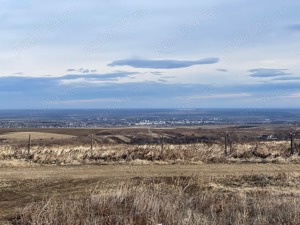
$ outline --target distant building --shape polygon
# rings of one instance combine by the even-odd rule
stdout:
[[[276,136],[272,135],[263,135],[259,137],[259,140],[277,140],[278,138]]]

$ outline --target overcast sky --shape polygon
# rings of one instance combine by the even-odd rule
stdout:
[[[207,1],[191,0],[183,1],[171,0],[159,1],[117,0],[105,1],[88,0],[84,1],[70,0],[56,0],[48,1],[26,0],[22,1],[0,0],[0,109],[30,108],[35,109],[70,108],[154,108],[230,108],[234,107],[259,108],[272,107],[283,108],[300,107],[300,1],[292,0],[279,1],[263,0],[211,0]]]

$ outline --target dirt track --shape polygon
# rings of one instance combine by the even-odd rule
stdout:
[[[92,166],[67,166],[63,167],[55,166],[48,166],[24,168],[0,168],[0,180],[13,180],[36,179],[56,179],[60,178],[65,179],[74,179],[105,178],[129,178],[141,176],[145,177],[168,176],[187,176],[191,175],[210,176],[220,176],[231,175],[250,174],[265,173],[296,172],[300,173],[300,165],[294,164],[281,164],[283,165],[275,164],[202,164],[200,165],[114,165]]]

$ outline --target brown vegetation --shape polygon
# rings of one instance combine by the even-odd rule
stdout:
[[[153,178],[149,179],[137,178],[126,182],[113,189],[95,190],[84,196],[74,196],[54,197],[41,202],[30,204],[15,217],[9,221],[13,224],[17,225],[30,224],[62,224],[66,225],[87,224],[160,224],[168,225],[197,224],[222,225],[233,224],[300,224],[299,206],[300,202],[300,194],[298,190],[300,182],[300,177],[296,175],[279,174],[274,176],[262,174],[254,175],[228,177],[221,179],[212,179],[204,180],[199,177]]]
[[[187,164],[196,163],[242,162],[261,162],[282,163],[299,162],[298,152],[300,151],[299,139],[295,138],[294,149],[294,154],[290,155],[290,142],[288,138],[288,127],[279,127],[278,130],[273,130],[277,127],[271,127],[263,129],[264,127],[246,126],[244,127],[176,128],[162,129],[130,128],[84,129],[36,129],[31,130],[25,129],[18,132],[14,130],[0,130],[0,166],[12,165],[45,164],[67,165],[90,164],[105,164],[160,163],[183,163]],[[277,136],[278,140],[264,140],[258,139],[263,134],[272,134]],[[28,135],[31,134],[30,151],[28,144]],[[226,150],[224,140],[225,136],[227,137]]]
[[[134,164],[138,163],[145,164],[159,164],[163,163],[174,164],[223,163],[229,162],[234,163],[246,162],[279,163],[298,163],[300,159],[297,153],[291,156],[289,152],[289,141],[259,141],[261,142],[241,143],[234,143],[229,151],[228,155],[224,155],[224,146],[220,143],[215,143],[173,144],[165,144],[162,146],[159,144],[133,145],[125,144],[94,144],[93,149],[88,145],[59,145],[45,146],[33,145],[28,153],[28,145],[0,145],[0,166],[11,165],[37,165],[44,164],[67,165],[96,164]]]

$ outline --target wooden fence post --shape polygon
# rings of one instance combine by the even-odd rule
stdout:
[[[31,135],[29,135],[28,143],[27,156],[28,160],[30,158],[31,144]]]
[[[94,139],[94,135],[92,133],[91,138],[91,155],[93,153],[93,149]]]
[[[161,150],[161,156],[162,156],[164,148],[164,138],[163,133],[160,138]]]
[[[294,135],[296,134],[290,133],[289,132],[290,138],[290,152],[292,156],[294,153]]]

